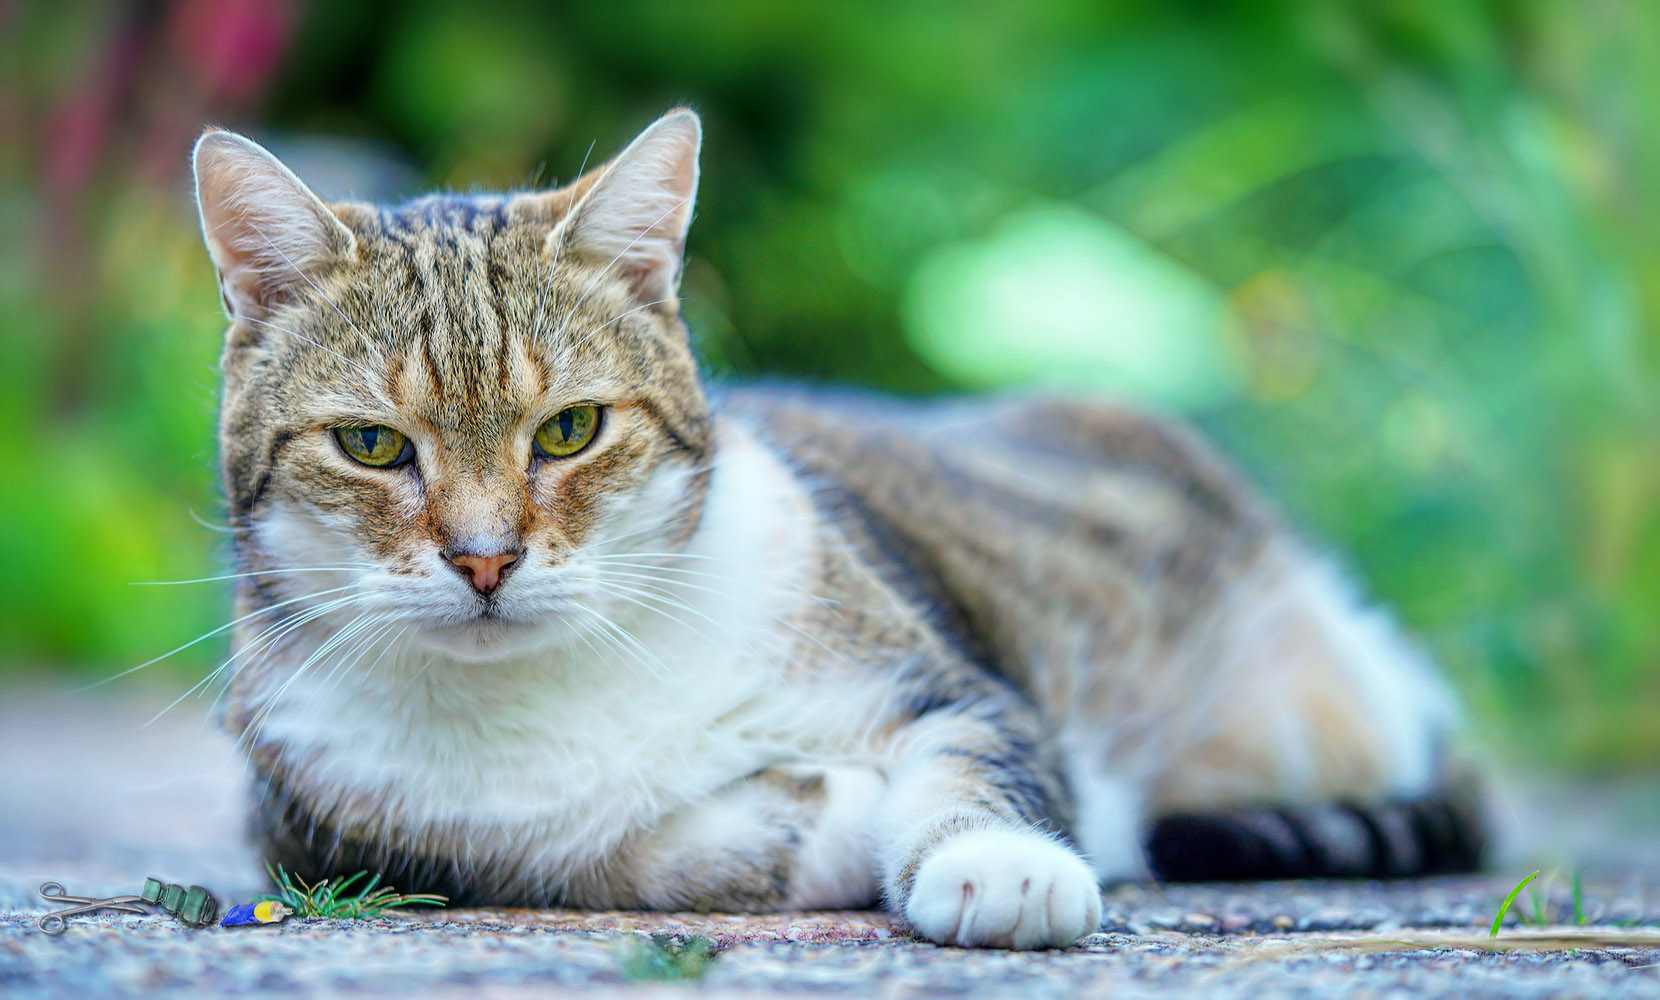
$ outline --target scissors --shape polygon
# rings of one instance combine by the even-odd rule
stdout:
[[[42,916],[37,923],[40,929],[49,934],[61,934],[67,927],[66,917],[106,909],[110,909],[144,915],[150,912],[134,904],[143,903],[143,897],[135,895],[110,897],[101,899],[68,895],[60,883],[48,881],[39,888],[40,895],[48,900],[82,904],[78,906]]]

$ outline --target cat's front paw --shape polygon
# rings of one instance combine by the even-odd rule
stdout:
[[[1101,902],[1095,875],[1081,858],[1066,847],[1033,832],[986,830],[960,833],[939,846],[920,867],[903,913],[917,934],[936,943],[969,947],[996,947],[1022,949],[1064,947],[1098,928],[1101,917]]]

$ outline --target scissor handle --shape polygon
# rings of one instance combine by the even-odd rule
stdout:
[[[43,916],[38,920],[38,925],[41,931],[53,935],[62,934],[67,927],[67,923],[62,915],[54,913]]]
[[[40,895],[49,899],[61,898],[67,895],[66,891],[60,883],[54,881],[50,881],[41,885],[39,891]]]

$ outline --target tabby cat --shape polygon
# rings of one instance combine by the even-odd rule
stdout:
[[[713,393],[701,382],[676,292],[698,177],[699,117],[676,109],[607,163],[557,191],[429,197],[395,207],[323,202],[262,147],[230,131],[208,130],[193,153],[201,219],[228,315],[219,446],[240,577],[224,722],[252,760],[255,827],[269,859],[314,877],[369,868],[399,885],[478,903],[744,911],[884,905],[918,935],[946,945],[1064,947],[1098,926],[1100,880],[1394,874],[1471,866],[1481,830],[1446,750],[1456,706],[1429,666],[1183,428],[1114,406],[1034,397],[916,402],[775,387]]]

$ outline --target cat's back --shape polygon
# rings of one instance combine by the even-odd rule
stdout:
[[[1215,610],[1233,584],[1247,576],[1277,529],[1240,480],[1184,427],[1119,405],[1029,396],[913,402],[877,396],[768,386],[730,392],[724,409],[777,448],[818,491],[822,505],[871,558],[903,587],[938,605],[942,618],[965,634],[994,666],[1053,709],[1077,693],[1076,671],[1052,669],[1055,660],[1103,662],[1129,655],[1159,655]]]

